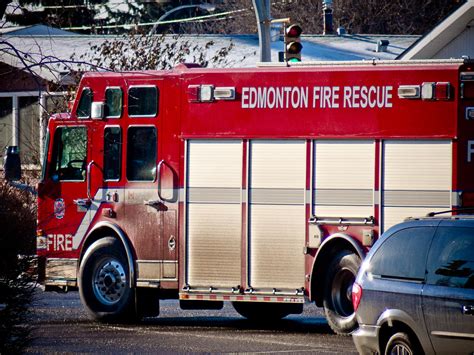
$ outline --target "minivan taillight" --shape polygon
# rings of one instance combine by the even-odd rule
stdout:
[[[352,288],[352,300],[354,311],[354,312],[357,311],[359,305],[361,300],[362,294],[362,287],[358,284],[354,282]]]

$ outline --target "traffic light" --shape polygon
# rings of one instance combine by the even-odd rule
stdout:
[[[297,62],[301,61],[301,51],[303,47],[300,41],[300,36],[302,32],[302,29],[299,25],[293,24],[285,28],[284,44],[285,46],[285,58],[284,58],[286,62]]]

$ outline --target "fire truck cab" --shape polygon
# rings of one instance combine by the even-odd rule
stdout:
[[[158,314],[159,299],[178,298],[182,308],[218,308],[230,300],[240,314],[251,319],[275,319],[301,312],[306,299],[323,307],[329,324],[336,333],[347,334],[356,328],[350,290],[363,256],[383,231],[407,217],[472,205],[474,193],[474,65],[462,60],[439,61],[326,63],[295,63],[290,66],[274,64],[251,69],[208,69],[182,64],[173,70],[115,73],[101,72],[87,73],[82,77],[71,113],[55,115],[49,121],[42,179],[38,187],[38,216],[37,247],[46,287],[78,288],[83,304],[95,318],[102,320]]]

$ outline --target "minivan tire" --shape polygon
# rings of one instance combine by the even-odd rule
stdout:
[[[397,354],[406,355],[413,355],[419,353],[410,338],[407,333],[401,332],[397,332],[389,338],[384,354],[387,355]]]

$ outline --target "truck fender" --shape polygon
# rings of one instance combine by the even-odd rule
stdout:
[[[129,269],[130,273],[130,286],[133,288],[135,284],[135,272],[133,252],[129,241],[124,232],[121,228],[114,224],[106,221],[101,221],[95,225],[88,233],[83,244],[83,248],[81,254],[80,260],[78,264],[79,269],[81,262],[86,255],[88,251],[88,247],[95,241],[99,239],[103,234],[103,230],[111,230],[115,235],[121,242],[125,251],[128,262]]]
[[[315,301],[317,306],[322,306],[324,273],[325,268],[324,265],[327,265],[332,256],[343,250],[349,250],[354,252],[363,260],[365,257],[365,253],[362,247],[357,240],[346,234],[342,233],[335,233],[324,240],[324,241],[318,249],[314,258],[310,276],[310,287],[309,298],[311,301]]]

